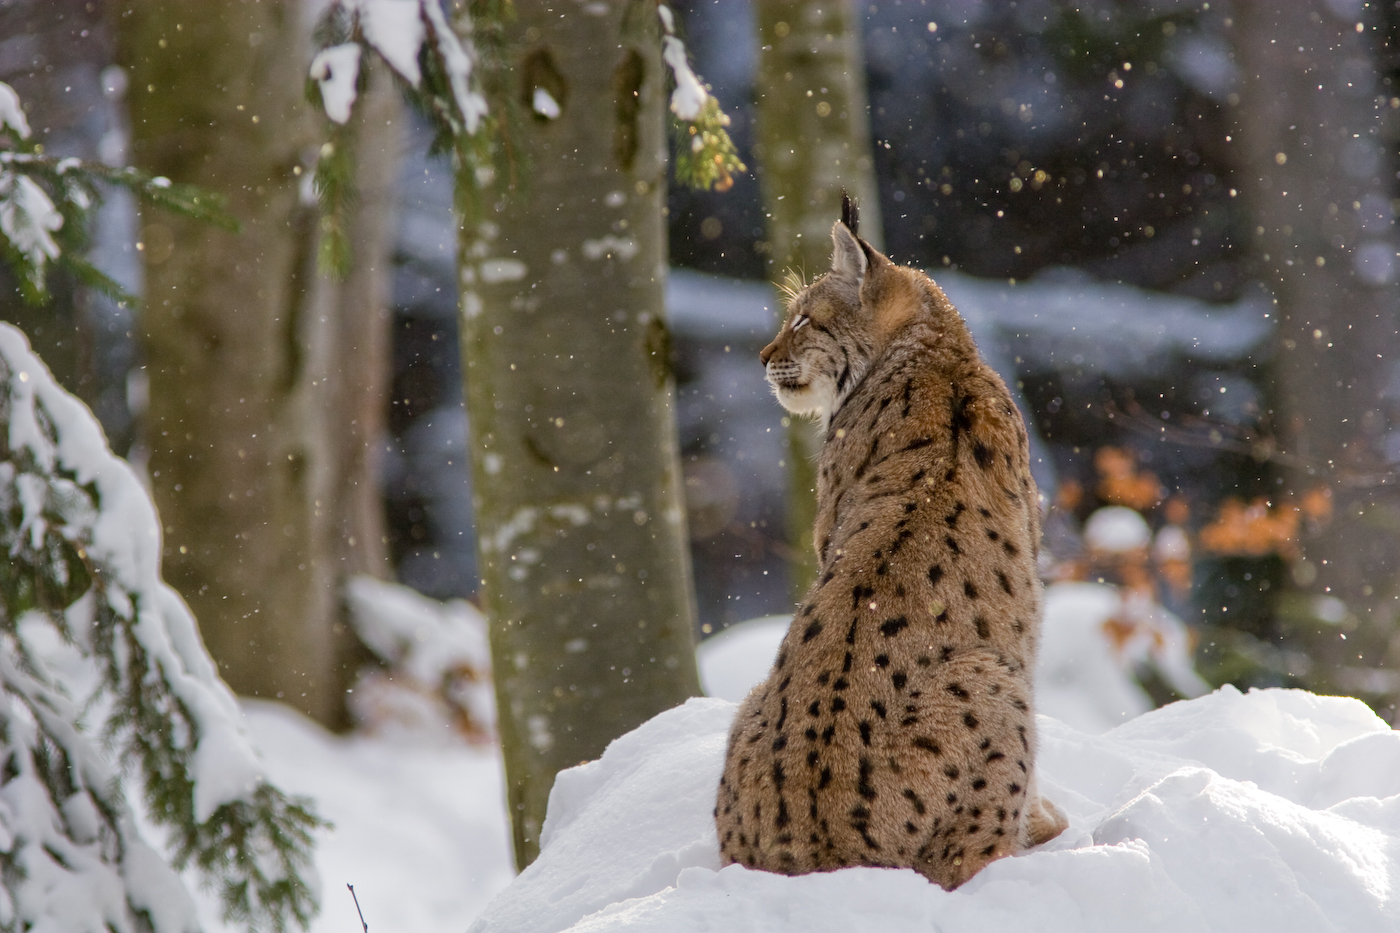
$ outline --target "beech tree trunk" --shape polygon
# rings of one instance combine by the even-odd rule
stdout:
[[[667,255],[662,210],[665,187],[664,80],[654,8],[617,0],[562,11],[544,0],[521,0],[509,30],[508,92],[528,108],[545,92],[560,110],[557,119],[527,112],[528,126],[516,137],[525,170],[518,185],[502,178],[481,222],[463,226],[461,243],[463,352],[484,605],[488,614],[516,859],[522,868],[535,858],[548,796],[557,771],[599,756],[609,741],[700,691],[693,652],[694,607],[663,305]]]
[[[1400,605],[1400,505],[1392,485],[1379,485],[1396,451],[1387,441],[1400,424],[1400,399],[1393,388],[1400,374],[1396,242],[1392,218],[1395,162],[1382,134],[1390,96],[1377,85],[1372,26],[1322,0],[1240,3],[1232,36],[1243,76],[1236,116],[1243,174],[1239,189],[1254,223],[1254,260],[1276,299],[1274,421],[1284,450],[1301,461],[1282,472],[1278,497],[1298,501],[1310,490],[1326,489],[1331,495],[1331,519],[1305,526],[1301,556],[1291,567],[1293,589],[1278,602],[1286,633],[1301,636],[1314,663],[1308,681],[1316,690],[1360,694],[1392,717],[1400,690],[1397,609]]]
[[[345,285],[336,286],[315,275],[317,210],[308,182],[322,130],[303,95],[310,44],[306,12],[297,3],[208,3],[197,0],[141,0],[129,4],[120,20],[122,56],[130,71],[134,161],[147,170],[223,193],[244,229],[236,235],[169,214],[147,215],[142,231],[147,293],[141,323],[149,376],[150,474],[165,530],[165,576],[189,601],[223,677],[241,694],[282,699],[329,726],[341,726],[354,641],[339,617],[338,582],[347,571],[384,572],[384,546],[367,443],[379,430],[384,386],[387,194],[394,150],[381,134],[393,132],[392,102],[372,102],[362,110],[361,216],[353,226],[357,269]]]
[[[871,152],[859,14],[849,0],[754,0],[761,42],[757,104],[758,143],[755,149],[768,224],[766,253],[769,278],[778,287],[791,269],[808,281],[829,269],[831,253],[830,228],[840,216],[842,190],[858,202],[861,211],[860,234],[875,247],[882,248],[882,228]],[[796,558],[790,574],[793,592],[798,599],[815,577],[817,565],[811,538],[815,512],[815,459],[821,441],[812,422],[784,417],[789,437],[788,537]],[[781,298],[775,304],[780,321],[786,305]]]

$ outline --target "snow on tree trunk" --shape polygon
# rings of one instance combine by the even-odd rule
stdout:
[[[0,793],[0,929],[180,933],[199,929],[183,882],[142,838],[116,779],[124,772],[137,779],[149,819],[163,828],[177,868],[193,863],[219,891],[229,917],[257,929],[281,930],[308,925],[318,898],[310,871],[311,832],[319,823],[306,807],[265,782],[233,696],[219,679],[184,601],[160,579],[160,527],[152,503],[133,471],[108,451],[99,426],[84,405],[58,387],[17,329],[0,324],[0,544],[7,558],[0,565]]]
[[[318,143],[316,114],[303,98],[310,25],[298,4],[225,4],[214,17],[200,0],[139,0],[121,20],[123,57],[131,70],[133,147],[139,165],[225,193],[244,230],[234,235],[180,218],[152,218],[145,229],[165,228],[145,252],[147,289],[142,328],[148,364],[150,472],[166,530],[169,577],[193,605],[223,674],[238,693],[283,699],[331,727],[345,724],[343,695],[354,668],[343,663],[353,648],[337,597],[338,581],[355,572],[384,573],[384,552],[366,443],[378,432],[386,360],[383,303],[387,270],[383,255],[359,255],[353,278],[337,286],[315,274],[317,211],[308,176]],[[365,140],[361,211],[350,234],[370,253],[386,246],[386,143]],[[393,136],[382,102],[364,131]]]
[[[1235,113],[1242,174],[1238,190],[1251,214],[1257,267],[1277,299],[1274,421],[1285,450],[1309,463],[1284,472],[1278,496],[1297,499],[1310,489],[1326,485],[1332,496],[1331,522],[1305,532],[1301,559],[1291,567],[1294,591],[1279,601],[1279,614],[1304,640],[1315,663],[1309,681],[1315,689],[1362,694],[1382,709],[1400,696],[1393,676],[1376,669],[1400,664],[1400,642],[1394,641],[1400,584],[1400,539],[1393,516],[1398,505],[1391,489],[1368,485],[1363,475],[1379,473],[1396,454],[1391,439],[1400,414],[1394,390],[1400,365],[1400,335],[1396,328],[1397,245],[1392,222],[1395,162],[1383,138],[1382,113],[1390,103],[1376,83],[1372,33],[1336,3],[1241,4],[1232,32],[1243,80]]]
[[[488,195],[484,220],[464,229],[461,243],[463,344],[484,603],[488,614],[517,863],[523,867],[535,858],[548,795],[558,770],[598,757],[610,740],[699,691],[693,651],[694,604],[681,491],[663,295],[667,256],[661,210],[665,183],[663,123],[665,80],[655,17],[622,2],[559,10],[541,0],[516,3],[507,93],[534,106],[514,144],[526,165],[519,179],[498,178],[500,200]]]
[[[755,148],[768,223],[767,260],[770,281],[780,287],[790,269],[808,280],[830,268],[830,228],[839,217],[843,189],[860,204],[860,234],[879,249],[882,241],[878,195],[871,154],[859,16],[848,1],[758,0],[755,4],[761,45],[757,95],[758,144]],[[821,442],[813,422],[783,418],[789,425],[788,537],[794,552],[792,582],[799,599],[817,573],[811,537],[815,516],[815,456]]]

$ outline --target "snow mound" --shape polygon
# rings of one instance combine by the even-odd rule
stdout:
[[[767,677],[782,641],[792,620],[791,615],[773,615],[750,620],[730,626],[700,643],[697,649],[697,660],[702,685],[707,695],[737,703],[743,700],[752,687]]]
[[[541,856],[473,923],[472,933],[544,933],[596,931],[891,931],[902,930],[1166,931],[1378,932],[1400,929],[1400,735],[1358,701],[1285,690],[1240,692],[1228,686],[1208,696],[1151,711],[1099,737],[1040,716],[1042,790],[1068,813],[1071,828],[1039,849],[993,863],[956,892],[945,892],[910,870],[860,868],[790,878],[731,865],[720,870],[712,809],[734,703],[699,698],[660,715],[611,744],[600,760],[560,773],[551,797]]]

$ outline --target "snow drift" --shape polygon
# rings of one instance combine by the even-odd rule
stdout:
[[[597,931],[866,931],[918,930],[1113,931],[1349,931],[1391,931],[1400,928],[1400,736],[1358,701],[1285,690],[1240,692],[1229,688],[1150,712],[1095,737],[1040,716],[1042,790],[1067,811],[1071,828],[1041,848],[995,862],[955,892],[945,892],[910,870],[859,868],[792,878],[719,863],[712,809],[734,703],[699,698],[662,714],[611,744],[601,759],[561,773],[551,795],[540,857],[476,919],[472,933],[545,933]]]

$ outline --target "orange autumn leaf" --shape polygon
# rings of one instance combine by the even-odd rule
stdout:
[[[1102,478],[1098,488],[1099,495],[1106,502],[1122,505],[1142,511],[1161,503],[1165,492],[1156,476],[1149,472],[1138,470],[1132,452],[1110,446],[1101,448],[1095,453],[1095,466]]]
[[[1300,510],[1290,504],[1271,510],[1268,501],[1261,497],[1246,505],[1237,498],[1227,499],[1222,505],[1215,521],[1201,530],[1199,537],[1202,548],[1219,555],[1237,555],[1262,556],[1273,553],[1292,554],[1296,541]]]
[[[1300,502],[1300,506],[1303,512],[1307,517],[1316,521],[1327,521],[1332,515],[1332,495],[1330,489],[1322,484],[1305,492]]]

